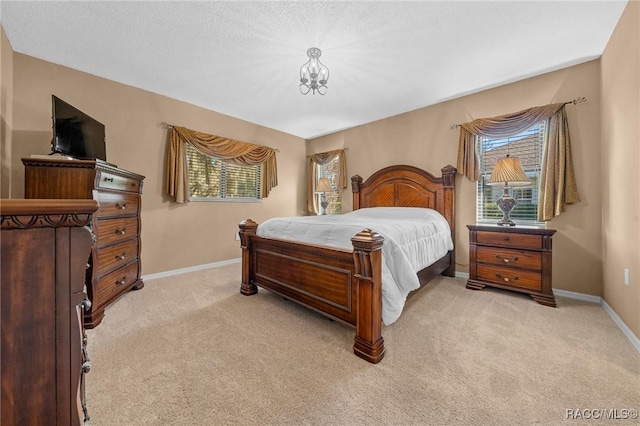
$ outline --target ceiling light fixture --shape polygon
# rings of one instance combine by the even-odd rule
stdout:
[[[307,50],[307,56],[309,57],[309,61],[300,68],[300,91],[304,96],[310,92],[314,94],[317,92],[321,95],[325,95],[327,91],[327,86],[326,86],[329,76],[329,70],[325,65],[320,62],[321,50],[318,48],[312,47]]]

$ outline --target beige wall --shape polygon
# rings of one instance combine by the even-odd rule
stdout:
[[[49,154],[51,137],[51,95],[54,94],[105,124],[106,132],[107,160],[119,167],[145,176],[142,201],[142,271],[145,275],[211,263],[240,257],[239,242],[235,240],[238,223],[248,217],[259,222],[274,216],[295,215],[304,209],[305,153],[305,140],[293,136],[129,86],[16,53],[14,59],[13,172],[13,198],[24,197],[24,168],[20,159],[35,154]],[[257,144],[266,145],[278,149],[279,184],[266,199],[259,203],[199,202],[181,206],[172,202],[163,194],[164,164],[168,131],[159,125],[162,121]]]
[[[632,0],[627,6],[611,38],[601,59],[602,67],[602,135],[601,156],[604,173],[601,185],[603,196],[603,257],[604,299],[636,335],[640,337],[640,225],[639,221],[640,203],[640,19],[640,3]],[[624,268],[630,269],[630,287],[624,285]]]
[[[529,107],[570,100],[582,96],[588,98],[586,103],[567,106],[567,112],[571,134],[575,168],[582,202],[568,207],[566,213],[550,222],[547,227],[558,230],[554,238],[553,275],[555,288],[600,296],[602,292],[601,214],[602,202],[599,189],[601,176],[600,154],[600,61],[596,60],[515,83],[495,88],[312,140],[308,142],[308,153],[315,153],[346,146],[348,175],[359,174],[365,179],[375,170],[391,164],[404,163],[420,167],[435,173],[447,164],[456,165],[459,130],[451,130],[451,124],[518,111]],[[456,178],[456,245],[457,271],[468,272],[468,231],[465,225],[475,223],[475,184],[458,174]],[[345,212],[351,209],[350,193],[346,193]]]
[[[0,198],[10,198],[11,178],[11,158],[12,136],[13,106],[13,50],[4,30],[0,24],[0,165]]]

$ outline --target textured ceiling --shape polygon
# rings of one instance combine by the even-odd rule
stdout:
[[[626,1],[410,1],[305,1],[289,2],[267,1],[198,1],[156,2],[104,1],[41,2],[1,0],[0,20],[15,51],[147,90],[308,139],[370,122],[506,83],[600,57],[625,6]],[[326,96],[298,93],[299,67],[307,60],[306,51],[310,46],[322,49],[322,62],[331,70]]]

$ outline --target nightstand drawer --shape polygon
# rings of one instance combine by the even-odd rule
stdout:
[[[496,265],[512,266],[522,268],[540,271],[542,267],[542,256],[541,252],[492,247],[478,246],[477,249],[477,261],[481,263],[486,263]]]
[[[541,274],[537,272],[523,270],[519,269],[486,265],[479,265],[477,267],[477,278],[481,280],[512,287],[519,287],[539,291],[541,291]]]
[[[541,235],[507,233],[505,232],[495,232],[477,231],[477,244],[483,244],[495,246],[494,245],[529,249],[541,249],[543,248]]]

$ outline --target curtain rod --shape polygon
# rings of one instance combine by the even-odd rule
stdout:
[[[579,97],[572,100],[573,101],[564,102],[564,105],[570,104],[574,104],[574,105],[588,101],[586,97]],[[450,127],[450,129],[456,129],[460,127],[462,125],[458,124],[452,124]]]
[[[163,121],[158,124],[159,126],[164,128],[165,129],[172,129],[174,126],[166,122]],[[280,153],[280,149],[270,148],[273,149],[277,152]]]
[[[348,147],[341,148],[345,151],[349,150],[349,147]],[[307,155],[306,158],[308,158],[316,154],[310,154],[312,155]]]

